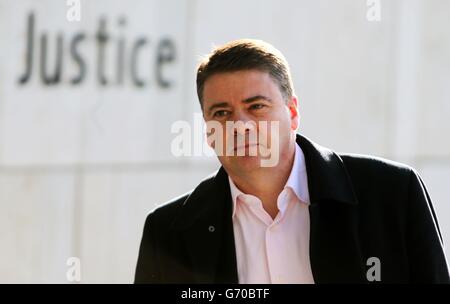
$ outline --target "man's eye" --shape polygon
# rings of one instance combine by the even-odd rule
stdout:
[[[250,108],[250,109],[254,110],[258,110],[263,108],[266,106],[262,104],[253,104],[255,105],[251,105]]]
[[[229,111],[225,110],[221,110],[216,112],[212,115],[215,117],[222,117],[228,115]]]

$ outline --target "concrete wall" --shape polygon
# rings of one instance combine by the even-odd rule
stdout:
[[[301,118],[300,132],[322,144],[338,151],[373,154],[408,163],[418,169],[429,188],[446,242],[450,242],[450,124],[447,118],[450,112],[450,3],[445,0],[381,0],[381,21],[369,22],[366,17],[369,8],[364,0],[301,0],[283,1],[267,0],[225,1],[191,0],[115,1],[107,0],[81,1],[81,22],[69,22],[66,17],[67,7],[65,1],[0,0],[0,241],[1,247],[0,282],[51,282],[66,283],[67,257],[79,257],[81,262],[81,282],[132,282],[139,243],[146,214],[157,205],[194,187],[200,180],[219,166],[214,158],[176,158],[170,153],[171,125],[176,120],[193,121],[193,113],[200,111],[195,91],[195,68],[200,56],[208,52],[212,46],[237,38],[249,37],[267,40],[282,51],[290,63],[300,104]],[[48,40],[48,72],[55,68],[57,34],[63,34],[61,82],[49,85],[42,82],[39,73],[41,37],[44,33]],[[19,83],[27,65],[27,23],[30,13],[34,14],[34,36],[33,70],[28,81]],[[70,52],[73,38],[81,32],[85,37],[76,47],[85,62],[85,74],[81,83],[72,85],[71,80],[79,74],[79,65]],[[97,35],[102,17],[105,21],[109,41],[100,57]],[[147,42],[139,51],[136,73],[130,72],[133,48],[138,40],[145,38]],[[109,82],[105,85],[100,83],[98,73],[99,57],[105,62],[104,76]],[[133,73],[146,83],[140,87],[130,78]]]

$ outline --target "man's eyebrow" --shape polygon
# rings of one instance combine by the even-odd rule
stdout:
[[[258,100],[264,100],[270,102],[272,102],[272,100],[268,97],[261,95],[256,95],[242,100],[243,103],[251,103]],[[211,114],[212,111],[217,108],[228,107],[230,103],[226,102],[219,102],[212,105],[208,108],[208,114]]]
[[[219,102],[214,104],[209,107],[208,111],[209,115],[214,109],[224,107],[226,107],[230,105],[226,102]]]
[[[243,100],[241,101],[244,103],[249,103],[259,100],[264,100],[270,102],[272,102],[272,100],[268,97],[261,95],[256,95],[251,97],[250,97]]]

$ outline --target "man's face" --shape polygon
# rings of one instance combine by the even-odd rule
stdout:
[[[213,122],[222,126],[223,135],[223,150],[217,154],[220,161],[227,171],[235,173],[257,169],[261,167],[261,159],[267,158],[267,152],[278,153],[277,161],[283,161],[289,149],[289,145],[295,140],[295,132],[298,126],[297,100],[295,96],[286,102],[278,86],[268,73],[256,70],[243,70],[243,71],[219,73],[212,76],[206,80],[203,92],[203,116],[207,124]],[[227,130],[227,123],[245,123],[248,125]],[[278,123],[278,131],[270,127]],[[252,131],[255,137],[249,136]],[[249,151],[257,151],[256,155]],[[217,143],[210,145],[215,148]]]

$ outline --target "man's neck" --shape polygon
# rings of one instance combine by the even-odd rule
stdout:
[[[264,209],[274,218],[278,212],[277,201],[278,196],[283,189],[288,179],[293,167],[295,152],[295,141],[289,145],[289,149],[279,158],[281,160],[277,166],[271,167],[261,167],[256,170],[249,172],[244,175],[229,175],[237,187],[244,193],[253,195],[257,197],[262,201]]]

